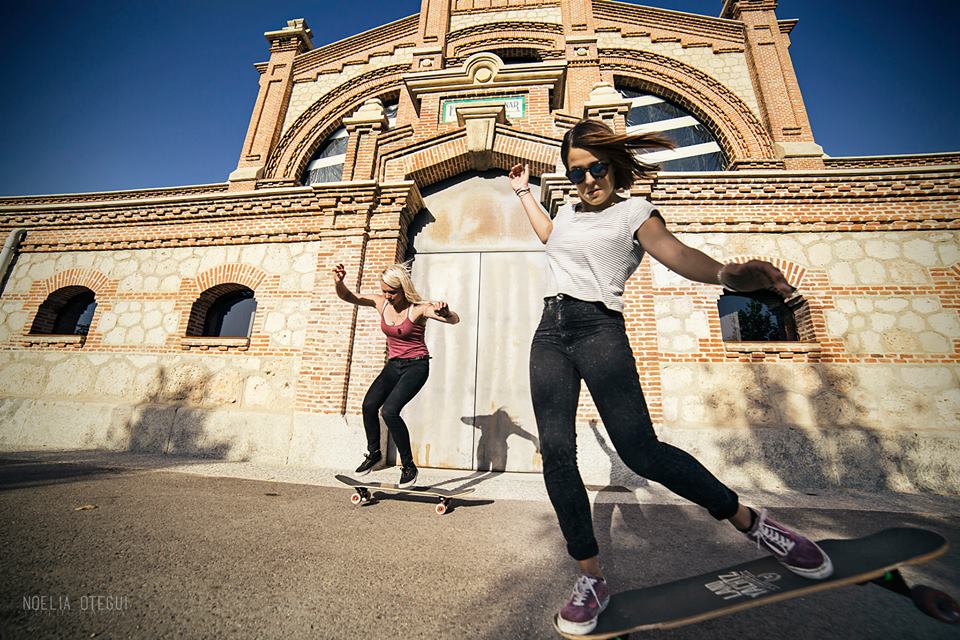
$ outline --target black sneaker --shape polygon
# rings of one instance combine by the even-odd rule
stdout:
[[[371,470],[382,458],[380,450],[367,453],[364,460],[357,468],[354,472],[360,475],[367,475]]]
[[[399,488],[406,488],[412,486],[416,480],[418,475],[418,470],[416,466],[412,464],[402,466],[401,476],[398,485]]]

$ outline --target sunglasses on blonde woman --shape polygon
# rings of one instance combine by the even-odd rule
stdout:
[[[609,166],[607,162],[598,161],[591,164],[585,169],[580,167],[569,169],[566,173],[566,177],[574,184],[581,184],[586,178],[587,170],[596,179],[602,178],[607,175]]]

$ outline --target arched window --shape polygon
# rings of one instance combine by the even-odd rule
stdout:
[[[792,310],[777,294],[767,291],[758,292],[742,293],[725,292],[720,298],[718,304],[723,341],[799,341],[796,319]]]
[[[627,116],[627,133],[657,132],[673,140],[677,147],[672,150],[644,154],[640,156],[644,161],[659,164],[663,171],[719,171],[724,169],[726,161],[714,136],[699,120],[683,109],[661,97],[618,85],[617,89],[623,97],[631,101],[631,108]]]
[[[349,135],[346,128],[341,126],[332,133],[322,144],[307,166],[303,181],[305,185],[310,185],[341,181],[343,175],[343,171],[349,139]],[[388,128],[392,128],[396,122],[398,106],[398,100],[384,101],[384,107],[388,122]]]
[[[308,165],[304,182],[307,185],[340,181],[342,176],[348,142],[348,133],[345,127],[341,126],[326,139]]]
[[[31,328],[31,334],[70,335],[87,335],[96,309],[95,292],[83,286],[70,286],[59,289],[50,294],[40,306]]]
[[[233,283],[215,286],[202,293],[192,306],[187,332],[187,336],[222,337],[249,337],[257,304],[253,291],[247,287]]]

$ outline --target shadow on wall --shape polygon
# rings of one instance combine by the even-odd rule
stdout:
[[[180,367],[169,373],[168,368],[160,366],[151,381],[145,399],[129,408],[130,414],[124,419],[115,423],[108,438],[113,442],[127,442],[127,451],[139,453],[160,453],[177,456],[189,456],[213,459],[227,459],[233,445],[232,439],[212,433],[208,421],[210,412],[197,406],[202,402],[205,390],[212,377],[210,373],[197,367],[187,366]]]
[[[507,439],[512,435],[530,441],[539,453],[540,447],[538,438],[524,430],[520,425],[505,409],[500,407],[493,414],[461,417],[463,423],[472,426],[480,431],[480,437],[477,443],[476,458],[476,468],[480,471],[503,471],[507,469],[508,449]]]
[[[800,490],[822,487],[874,490],[911,490],[941,492],[949,470],[923,468],[920,440],[915,433],[900,433],[881,438],[877,431],[863,424],[870,409],[852,395],[858,383],[855,371],[845,367],[826,365],[808,367],[804,375],[814,376],[811,387],[814,391],[802,396],[809,406],[811,422],[818,428],[801,427],[786,414],[785,408],[797,400],[797,390],[785,387],[763,364],[749,367],[750,374],[744,389],[745,405],[736,408],[720,391],[708,397],[707,405],[713,414],[710,418],[719,426],[737,418],[745,418],[749,428],[747,439],[731,435],[720,440],[719,447],[727,464],[735,466],[761,466],[764,472],[777,477],[784,487]],[[904,478],[913,486],[905,488]],[[731,415],[742,410],[742,416]]]

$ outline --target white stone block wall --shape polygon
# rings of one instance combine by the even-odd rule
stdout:
[[[305,343],[308,318],[306,311],[315,281],[318,246],[312,243],[244,246],[50,254],[22,254],[4,293],[18,295],[30,292],[36,278],[46,278],[71,269],[91,269],[119,283],[115,300],[100,295],[92,329],[101,334],[107,351],[94,351],[89,346],[64,351],[19,349],[0,352],[0,395],[10,419],[0,426],[0,448],[98,447],[212,455],[234,459],[254,459],[286,462],[301,349]],[[182,351],[180,341],[185,327],[184,306],[189,309],[198,291],[181,288],[183,278],[195,278],[210,269],[238,263],[263,272],[254,327],[267,337],[269,348],[283,355],[250,352]],[[0,303],[0,342],[16,346],[33,321],[21,299]]]

